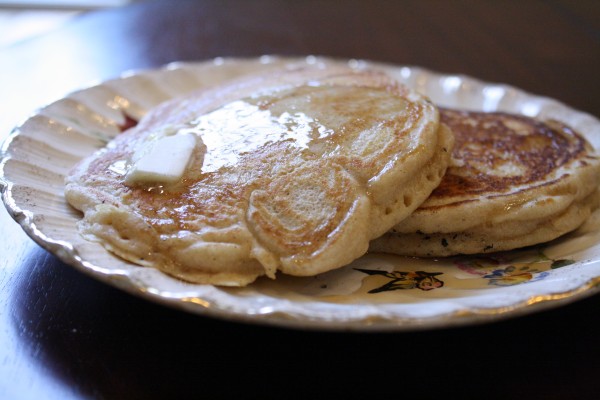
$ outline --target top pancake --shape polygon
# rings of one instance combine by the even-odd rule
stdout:
[[[137,126],[119,136],[104,149],[82,161],[67,178],[65,194],[68,202],[85,214],[79,228],[88,239],[100,241],[107,249],[132,262],[155,267],[175,276],[194,282],[236,286],[246,285],[262,274],[274,278],[277,271],[300,276],[312,275],[345,265],[366,252],[370,240],[382,234],[411,213],[439,183],[448,163],[454,137],[440,124],[438,110],[428,100],[376,71],[357,71],[340,65],[324,68],[308,67],[251,77],[163,104],[150,112]],[[126,183],[127,172],[135,163],[137,151],[162,137],[183,133],[194,133],[197,139],[193,154],[182,178],[175,185]]]
[[[600,174],[600,161],[584,138],[567,126],[556,121],[539,121],[528,117],[503,113],[488,113],[441,109],[441,120],[452,129],[456,140],[452,163],[442,181],[432,194],[410,217],[398,224],[387,234],[373,243],[370,249],[408,255],[429,256],[441,256],[507,250],[552,240],[578,227],[598,204],[597,190]]]

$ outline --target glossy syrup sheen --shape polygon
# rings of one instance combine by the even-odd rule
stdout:
[[[290,91],[268,93],[229,103],[218,109],[199,117],[190,123],[189,130],[198,134],[202,139],[207,148],[202,170],[206,173],[217,171],[222,167],[236,165],[243,154],[250,153],[268,144],[283,142],[288,146],[297,150],[332,156],[342,154],[347,150],[339,148],[354,135],[370,126],[390,119],[406,106],[404,101],[381,90],[362,88],[304,86]]]
[[[365,185],[368,179],[383,169],[391,157],[414,150],[415,140],[409,133],[423,113],[419,104],[410,102],[383,89],[324,85],[320,86],[304,86],[264,93],[228,103],[189,122],[184,130],[197,133],[206,147],[201,166],[192,164],[182,179],[183,186],[176,190],[163,191],[156,188],[133,188],[130,195],[158,230],[195,230],[199,219],[211,226],[224,226],[231,222],[240,211],[245,209],[251,192],[265,186],[275,178],[285,176],[320,159],[327,158],[341,165]],[[372,130],[394,132],[387,135],[373,135]],[[393,142],[391,146],[383,146],[379,141]]]

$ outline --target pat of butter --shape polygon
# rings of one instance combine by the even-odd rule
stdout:
[[[134,157],[136,160],[127,173],[125,177],[125,182],[129,184],[160,183],[170,184],[176,182],[181,179],[189,162],[196,145],[197,137],[194,133],[181,133],[170,136],[163,137],[148,144],[137,153]]]

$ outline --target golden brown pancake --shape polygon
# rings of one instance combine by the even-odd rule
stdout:
[[[456,142],[453,152],[452,163],[442,181],[429,198],[410,216],[371,244],[370,250],[417,256],[443,256],[491,252],[522,247],[549,241],[577,228],[598,205],[598,187],[600,172],[600,162],[589,143],[580,135],[567,126],[557,121],[540,121],[528,117],[503,113],[487,113],[440,109],[441,121],[452,129]]]
[[[440,124],[437,108],[426,99],[381,73],[369,71],[356,71],[346,67],[329,66],[304,68],[248,78],[165,103],[153,110],[134,128],[120,135],[104,149],[82,161],[67,178],[65,195],[69,203],[85,213],[79,229],[86,238],[101,242],[108,250],[133,263],[157,268],[167,273],[192,282],[236,286],[246,285],[264,274],[274,279],[277,271],[298,276],[312,275],[343,266],[365,253],[369,242],[408,216],[438,185],[448,164],[453,143],[451,132]],[[175,182],[141,182],[129,178],[146,156],[154,152],[165,137],[176,138],[190,134],[197,139],[183,176]]]

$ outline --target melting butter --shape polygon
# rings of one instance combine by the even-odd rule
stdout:
[[[179,181],[182,177],[189,162],[193,152],[196,146],[197,138],[195,134],[187,132],[177,134],[156,139],[148,143],[136,152],[132,158],[136,160],[125,175],[125,183],[130,184],[161,183],[169,184]]]

